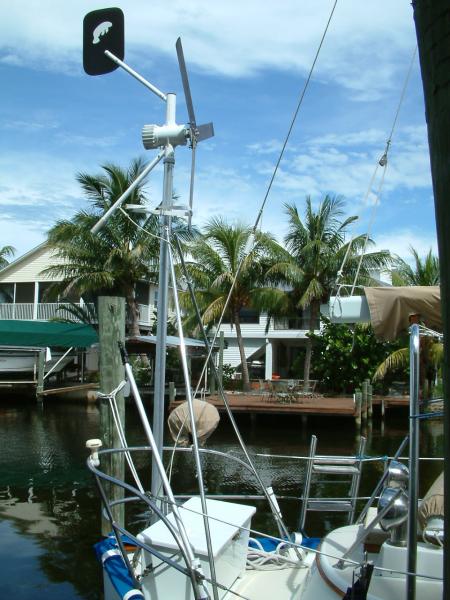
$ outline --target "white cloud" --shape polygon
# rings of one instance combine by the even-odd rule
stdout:
[[[424,232],[419,229],[405,228],[393,230],[386,234],[377,234],[376,239],[375,249],[388,249],[392,254],[397,255],[410,262],[411,258],[410,248],[411,246],[417,250],[419,256],[423,257],[428,253],[431,247],[434,254],[437,254],[437,240],[435,236]]]
[[[354,204],[363,202],[379,159],[384,151],[385,139],[382,132],[374,129],[370,129],[366,131],[350,132],[340,135],[332,132],[320,137],[311,138],[303,144],[301,152],[295,152],[282,162],[277,177],[275,187],[281,192],[295,192],[299,197],[321,195],[329,192],[343,196]],[[410,127],[400,132],[389,153],[389,162],[382,188],[382,194],[406,190],[428,189],[431,183],[426,132],[424,127]],[[268,175],[273,169],[273,164],[259,160],[257,167],[259,174]],[[378,191],[383,171],[378,167],[372,190]]]
[[[16,250],[15,256],[16,258],[35,247],[44,241],[46,237],[46,232],[48,229],[48,222],[46,227],[45,222],[35,223],[17,221],[12,218],[8,218],[3,215],[0,221],[0,235],[1,245],[12,245]]]
[[[308,72],[331,9],[333,2],[299,2],[295,0],[261,3],[257,0],[218,2],[173,0],[169,5],[164,0],[156,0],[149,5],[147,0],[136,0],[132,3],[119,0],[116,5],[123,8],[126,20],[127,50],[132,57],[138,52],[144,59],[157,50],[175,58],[173,43],[177,36],[182,35],[190,67],[233,77],[254,75],[263,69],[288,70],[303,73]],[[375,99],[395,81],[414,45],[414,24],[409,3],[389,0],[346,0],[337,7],[319,60],[316,79],[328,80],[332,78],[342,86],[353,90],[355,99]],[[0,25],[0,59],[9,64],[25,64],[52,70],[79,71],[82,18],[93,7],[91,1],[63,2],[52,0],[14,0],[3,13]]]

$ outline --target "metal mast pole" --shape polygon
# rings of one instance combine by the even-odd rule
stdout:
[[[162,214],[160,218],[160,235],[161,233],[159,268],[159,287],[157,311],[157,332],[154,389],[153,424],[153,434],[160,458],[162,458],[163,446],[164,421],[165,381],[166,355],[167,321],[168,317],[168,289],[169,275],[168,244],[170,239],[171,219],[169,212],[172,208],[173,202],[173,172],[175,160],[173,148],[168,142],[165,147],[163,188],[162,209]],[[161,477],[158,469],[157,458],[152,456],[152,468],[151,491],[152,495],[157,496],[161,490]],[[167,96],[166,113],[166,125],[175,124],[176,100],[176,95],[169,92]]]
[[[407,557],[407,569],[408,573],[407,577],[406,596],[407,600],[415,600],[416,596],[416,579],[417,549],[417,516],[418,512],[419,456],[419,360],[420,342],[419,325],[415,323],[410,326],[410,344],[409,348],[410,356],[410,397],[409,450],[409,507],[408,520],[407,543],[408,554]]]

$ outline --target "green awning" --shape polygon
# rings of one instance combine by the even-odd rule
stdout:
[[[0,346],[13,346],[42,348],[49,347],[60,347],[64,348],[77,347],[87,347],[98,342],[98,337],[97,333],[92,326],[80,323],[67,323],[48,321],[12,320],[0,320]]]

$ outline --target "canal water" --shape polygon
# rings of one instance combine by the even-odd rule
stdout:
[[[85,440],[100,436],[98,406],[71,404],[46,401],[43,405],[2,399],[0,406],[0,557],[1,570],[0,597],[18,600],[96,600],[102,598],[101,573],[91,546],[100,538],[100,505],[94,483],[85,466],[86,457]],[[286,523],[291,530],[296,529],[304,471],[304,463],[293,464],[286,456],[302,456],[307,455],[311,434],[318,435],[318,452],[322,454],[350,454],[356,452],[359,442],[352,419],[311,418],[305,426],[298,417],[260,417],[253,423],[243,415],[238,423],[265,484],[272,485],[277,495],[285,498],[280,503]],[[210,493],[258,493],[242,467],[230,460],[207,456],[204,460],[205,479]],[[367,454],[383,457],[394,453],[407,433],[408,416],[404,413],[389,414],[383,427],[376,418],[372,427],[367,429]],[[438,419],[421,422],[420,452],[423,457],[441,456],[443,445],[442,422]],[[195,492],[196,482],[192,472],[192,459],[181,453],[173,461],[172,479],[177,492]],[[224,418],[207,446],[226,453],[240,453],[232,431]],[[326,529],[340,524],[342,516],[314,515],[306,523],[308,535],[322,535]],[[133,446],[145,443],[134,409],[130,404],[126,413],[128,443]],[[348,490],[348,482],[315,481],[312,492],[326,496],[343,496]],[[382,461],[364,466],[360,494],[368,495],[384,467]],[[437,475],[442,463],[430,461],[422,464],[420,480],[422,494]],[[269,531],[272,525],[266,512],[262,511],[252,526]],[[140,457],[137,461],[141,478],[148,485],[149,461]],[[135,527],[147,516],[137,513],[129,516]],[[258,455],[271,453],[279,456],[274,459]]]

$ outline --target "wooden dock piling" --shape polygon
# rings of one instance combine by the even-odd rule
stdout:
[[[45,367],[46,349],[41,349],[38,354],[37,375],[36,397],[38,401],[42,402],[42,396],[44,389],[44,379]]]
[[[361,390],[357,389],[355,392],[354,396],[355,400],[355,423],[358,428],[362,427],[361,426],[362,420],[362,395]]]
[[[370,380],[367,380],[367,389],[368,409],[368,419],[372,421],[373,413],[373,387],[370,382]]]
[[[125,299],[121,297],[100,296],[98,305],[99,327],[100,361],[100,388],[102,393],[109,393],[124,379],[125,373],[118,346],[118,341],[125,342]],[[106,448],[116,448],[122,446],[115,426],[108,401],[102,400],[100,406],[100,414],[101,438]],[[105,463],[102,468],[108,474],[118,479],[124,480],[125,470],[123,453],[116,453],[102,459]],[[115,484],[106,488],[108,498],[112,500],[121,500],[124,495],[124,490]],[[121,391],[116,397],[117,407],[121,423],[125,428],[125,405],[123,393]],[[119,504],[112,508],[114,518],[120,525],[124,526],[124,504]],[[102,518],[102,535],[108,535],[111,528],[109,522]]]
[[[368,417],[368,380],[364,380],[362,384],[362,419],[365,423],[366,422]]]

